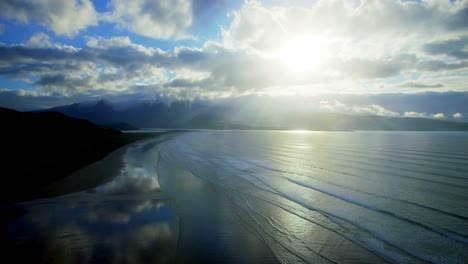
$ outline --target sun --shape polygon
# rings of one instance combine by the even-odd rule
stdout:
[[[307,36],[300,36],[298,37],[294,37],[288,40],[285,46],[281,49],[279,53],[281,60],[285,62],[286,67],[291,70],[297,72],[306,72],[314,70],[320,64],[321,56],[321,42],[319,38],[316,38]]]

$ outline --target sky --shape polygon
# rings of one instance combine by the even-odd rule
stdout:
[[[196,100],[230,98],[255,95],[280,97],[337,95],[366,96],[382,94],[401,94],[409,96],[424,93],[440,95],[440,101],[454,93],[464,96],[468,93],[468,0],[435,0],[413,1],[385,0],[249,1],[207,0],[114,0],[102,1],[80,0],[2,0],[0,4],[0,105],[18,109],[51,107],[57,105],[105,98],[118,101],[160,98],[167,100]],[[456,119],[463,119],[464,112],[453,110],[453,104],[450,112],[433,112],[429,109],[413,114]],[[341,101],[332,99],[317,101],[334,109],[347,109],[355,106],[340,107]]]

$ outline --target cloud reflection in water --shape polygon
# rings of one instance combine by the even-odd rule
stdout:
[[[2,222],[0,241],[6,246],[7,257],[21,263],[147,263],[167,263],[175,260],[179,229],[179,220],[173,209],[163,201],[156,172],[156,166],[159,159],[157,142],[162,139],[154,139],[129,147],[123,157],[124,165],[121,171],[112,181],[95,188],[93,192],[81,192],[61,197],[18,205],[19,210],[10,210],[12,215],[6,223]],[[104,173],[99,166],[88,171],[87,177],[92,177]]]
[[[163,202],[148,200],[137,200],[133,201],[111,201],[92,203],[48,203],[31,205],[26,208],[26,213],[15,221],[6,226],[5,244],[11,244],[8,254],[19,262],[78,263],[143,263],[151,262],[160,263],[174,262],[178,235],[178,219],[173,210]]]
[[[160,188],[157,176],[156,169],[157,163],[159,159],[158,155],[159,151],[158,147],[154,147],[157,141],[144,143],[128,148],[124,156],[124,166],[120,174],[110,182],[102,186],[97,188],[98,192],[113,194],[146,194],[158,192]]]

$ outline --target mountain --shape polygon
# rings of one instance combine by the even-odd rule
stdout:
[[[69,105],[56,107],[46,110],[47,111],[59,112],[71,117],[85,119],[90,121],[96,124],[105,124],[118,123],[118,121],[114,120],[115,116],[115,112],[112,105],[109,101],[101,100],[93,103],[77,103]]]
[[[1,173],[3,182],[0,186],[0,200],[17,199],[26,199],[40,195],[41,188],[66,175],[86,165],[101,159],[111,152],[119,147],[141,138],[132,135],[128,136],[115,129],[100,127],[88,121],[69,117],[57,112],[20,112],[0,107],[0,121],[2,125],[0,136],[2,163]]]
[[[100,124],[125,123],[131,126],[141,128],[155,127],[170,128],[223,128],[227,117],[231,109],[228,107],[221,107],[203,103],[193,103],[186,101],[173,102],[172,104],[168,104],[161,102],[142,102],[120,110],[116,110],[110,102],[103,100],[93,103],[77,103],[69,105],[56,107],[46,110],[59,112],[71,117],[79,118],[88,120],[96,124]]]
[[[86,119],[98,124],[104,124],[124,122],[138,128],[179,128],[202,129],[283,129],[334,130],[402,130],[419,131],[468,130],[468,123],[456,122],[442,120],[419,118],[387,117],[368,115],[352,115],[336,113],[312,112],[296,112],[276,109],[272,107],[263,107],[255,104],[240,107],[234,104],[223,104],[206,101],[191,102],[185,101],[179,101],[169,104],[161,102],[140,102],[124,109],[116,109],[109,101],[99,101],[93,104],[74,104],[50,109],[65,114],[69,116]]]

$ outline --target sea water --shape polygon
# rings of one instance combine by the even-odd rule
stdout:
[[[280,261],[291,263],[367,263],[388,262],[411,263],[466,263],[468,259],[468,133],[450,132],[330,132],[207,131],[182,134],[161,145],[159,173],[160,177],[172,177],[165,173],[166,165],[181,167],[192,175],[212,184],[235,204],[236,218],[243,226],[262,240]]]

